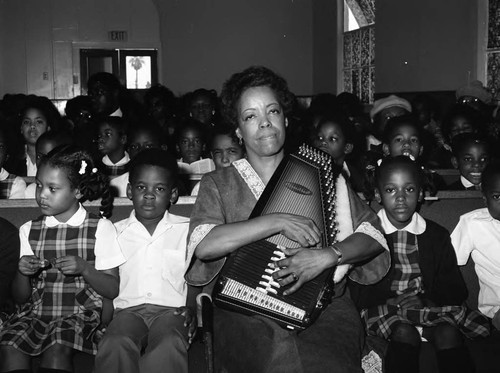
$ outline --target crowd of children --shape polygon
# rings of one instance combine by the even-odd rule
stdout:
[[[35,198],[42,215],[20,227],[19,233],[8,221],[0,220],[0,372],[30,372],[32,357],[40,357],[40,372],[72,372],[73,350],[96,354],[95,372],[154,372],[169,365],[174,372],[187,372],[187,352],[195,333],[194,300],[197,290],[187,285],[183,277],[191,261],[186,245],[190,219],[168,213],[180,194],[196,196],[199,186],[188,176],[222,169],[245,157],[245,144],[219,114],[217,93],[201,88],[178,99],[168,88],[158,85],[147,90],[142,104],[131,98],[111,73],[95,73],[88,82],[88,95],[68,100],[63,117],[45,96],[6,95],[0,102],[0,199]],[[422,94],[409,101],[394,94],[375,101],[370,112],[365,114],[358,99],[351,94],[313,96],[310,108],[297,107],[288,118],[289,150],[305,141],[330,155],[354,190],[382,205],[379,216],[392,257],[391,269],[382,282],[369,286],[351,285],[350,290],[368,334],[389,341],[384,364],[388,372],[418,372],[418,354],[422,339],[435,345],[440,372],[473,372],[474,366],[463,339],[489,335],[489,330],[500,330],[500,255],[495,249],[500,242],[500,165],[497,154],[500,125],[493,116],[489,95],[478,81],[457,89],[456,103],[441,114],[432,98]],[[470,190],[481,190],[487,207],[464,215],[451,235],[442,227],[417,213],[424,196],[440,190]],[[480,281],[479,313],[466,307],[467,288],[457,266],[466,264],[471,255]],[[113,225],[109,220],[113,197],[128,197],[134,209],[128,218]],[[101,198],[101,217],[87,212],[81,203]],[[456,168],[459,176],[447,185],[435,169]]]

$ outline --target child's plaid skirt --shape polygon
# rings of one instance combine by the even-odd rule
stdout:
[[[471,311],[464,305],[460,306],[456,305],[448,306],[426,307],[415,309],[402,309],[398,305],[384,304],[362,310],[361,315],[369,335],[375,335],[388,340],[395,325],[402,322],[424,327],[431,327],[443,322],[455,325],[468,337],[489,336],[489,321],[477,311]],[[401,229],[389,235],[394,244],[394,278],[391,285],[395,297],[404,294],[418,294],[424,292],[418,256],[418,243],[417,236]]]
[[[25,304],[19,313],[12,316],[4,322],[0,329],[0,345],[11,346],[31,356],[39,355],[56,343],[81,351],[92,354],[96,354],[95,332],[100,323],[100,316],[102,305],[102,298],[85,281],[82,276],[66,276],[56,269],[51,267],[40,272],[38,276],[33,279],[33,289],[30,303]],[[95,241],[95,234],[99,218],[87,213],[87,217],[81,226],[59,225],[55,227],[47,227],[42,218],[33,221],[28,239],[35,254],[41,259],[49,260],[68,255],[77,255],[93,265],[95,261],[94,249]]]

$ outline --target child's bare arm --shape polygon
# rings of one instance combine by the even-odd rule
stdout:
[[[12,284],[12,292],[14,299],[16,303],[21,304],[27,302],[31,295],[31,291],[32,287],[31,284],[30,277],[37,273],[42,266],[40,259],[33,255],[24,255],[19,259],[18,268]]]
[[[118,296],[119,292],[119,272],[118,267],[112,269],[99,271],[95,269],[92,265],[88,265],[88,271],[82,273],[85,279],[92,287],[96,292],[104,297],[112,300]]]
[[[105,297],[103,299],[103,307],[101,313],[101,326],[103,327],[107,327],[113,318],[114,309],[113,302],[114,301],[110,299]]]
[[[119,272],[117,267],[109,270],[98,270],[92,265],[80,257],[76,256],[65,256],[56,259],[55,263],[55,267],[59,269],[64,275],[82,275],[92,288],[99,294],[106,298],[113,299],[118,295],[119,289]]]

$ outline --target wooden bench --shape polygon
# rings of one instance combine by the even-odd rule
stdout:
[[[420,212],[423,216],[440,224],[451,232],[458,222],[460,215],[485,206],[479,191],[443,191],[437,193],[437,200],[428,201],[422,205]],[[41,215],[35,200],[0,200],[0,215],[8,220],[18,227],[27,221]],[[500,341],[492,340],[473,342],[470,347],[477,365],[477,372],[489,372],[498,371],[495,351],[500,351]],[[479,288],[477,277],[474,270],[472,260],[467,265],[461,268],[463,274],[469,290],[468,305],[477,308],[477,299]],[[189,369],[191,373],[203,372],[205,368],[202,343],[198,341],[193,344],[189,354]],[[113,214],[110,220],[114,222],[128,217],[132,209],[132,202],[125,198],[116,198]],[[190,216],[195,197],[180,197],[178,202],[171,207],[170,211],[175,214],[186,216]],[[421,372],[437,372],[437,367],[432,349],[426,346],[422,355]],[[75,372],[84,373],[92,371],[93,357],[83,354],[78,354],[75,358]],[[99,202],[84,203],[87,209],[94,212],[98,212]],[[381,207],[374,201],[371,206],[377,212]]]
[[[40,211],[35,199],[21,199],[19,200],[0,200],[0,216],[6,219],[19,228],[23,224],[28,221],[40,216]],[[192,345],[189,352],[189,369],[190,373],[200,373],[205,371],[205,364],[203,348],[201,341],[197,340]],[[132,210],[132,202],[126,198],[116,198],[114,202],[113,214],[110,220],[114,222],[127,218]],[[94,357],[91,355],[83,353],[76,353],[74,359],[75,373],[91,373],[93,369]],[[174,214],[189,217],[195,200],[195,197],[180,197],[176,204],[171,206],[170,211]],[[92,212],[97,213],[100,205],[100,201],[83,203],[87,210]],[[34,372],[39,364],[38,359],[34,359]]]

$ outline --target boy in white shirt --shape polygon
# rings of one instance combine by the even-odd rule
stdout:
[[[471,255],[479,281],[480,289],[478,299],[478,307],[481,312],[492,320],[492,325],[500,331],[500,252],[499,248],[500,244],[500,164],[495,162],[488,165],[483,172],[481,181],[483,196],[487,206],[486,208],[477,209],[461,216],[458,224],[450,236],[457,255],[458,265],[465,265]]]
[[[124,150],[127,142],[127,124],[123,118],[119,117],[110,116],[102,119],[98,125],[98,131],[97,144],[98,150],[103,156],[102,160],[103,168],[103,172],[109,176],[110,181],[110,185],[113,191],[115,197],[125,197],[129,178],[128,173],[128,164],[130,160],[129,154]]]
[[[195,303],[194,294],[188,293],[188,287],[183,277],[191,259],[188,255],[186,241],[190,219],[170,214],[168,210],[171,204],[176,202],[178,196],[177,185],[177,161],[167,153],[159,149],[149,149],[138,154],[131,163],[127,196],[133,201],[134,209],[128,218],[116,223],[119,244],[127,261],[119,267],[120,277],[120,293],[114,301],[115,315],[99,347],[95,362],[95,372],[148,373],[169,371],[183,373],[188,371],[188,360],[187,351],[196,327],[194,308]]]

